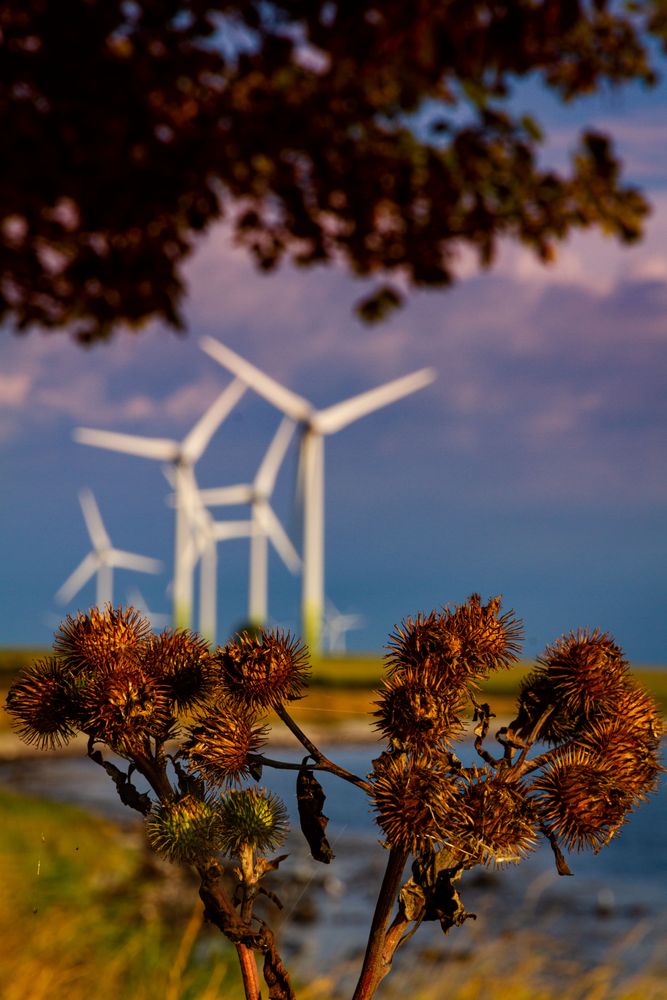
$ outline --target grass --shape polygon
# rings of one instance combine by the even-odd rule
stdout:
[[[243,996],[236,970],[234,952],[217,931],[215,937],[202,928],[201,906],[194,886],[183,892],[183,878],[176,869],[162,869],[147,855],[142,836],[131,835],[80,810],[0,791],[0,857],[3,891],[0,895],[0,981],[4,1000],[86,1000],[93,995],[97,1000],[212,1000]],[[205,962],[194,960],[198,951],[209,952]]]

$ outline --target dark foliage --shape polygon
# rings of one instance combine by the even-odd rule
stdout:
[[[648,46],[667,32],[664,4],[656,0],[631,3],[573,0],[454,0],[439,4],[359,0],[250,0],[246,3],[136,0],[7,0],[0,9],[0,117],[5,151],[0,168],[0,314],[22,330],[33,324],[70,328],[84,341],[107,337],[118,323],[138,326],[151,318],[182,325],[183,265],[200,235],[221,217],[263,270],[289,257],[302,266],[342,259],[354,274],[378,276],[377,290],[358,307],[366,321],[380,318],[401,300],[396,285],[438,287],[452,282],[457,248],[468,244],[488,266],[501,236],[515,237],[548,261],[556,243],[574,227],[599,225],[625,242],[638,238],[647,206],[639,193],[621,182],[617,158],[606,135],[586,133],[567,171],[560,174],[538,165],[541,131],[535,120],[515,115],[508,102],[513,81],[534,74],[563,100],[627,81],[655,82]]]

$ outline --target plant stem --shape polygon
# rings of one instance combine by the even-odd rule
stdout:
[[[318,770],[333,773],[368,792],[370,791],[369,783],[335,764],[325,757],[321,757],[319,763],[305,765],[308,770]],[[288,762],[266,757],[262,754],[248,754],[248,761],[260,765],[274,768],[299,771],[303,770],[303,763]]]
[[[275,707],[276,714],[310,754],[319,769],[327,771],[359,787],[367,793],[372,792],[370,783],[341,767],[324,755],[301,729],[281,704]],[[295,769],[300,769],[300,765]]]
[[[388,973],[390,966],[390,956],[386,962],[384,952],[386,931],[409,852],[403,847],[391,846],[386,869],[377,902],[371,926],[367,948],[360,977],[352,1000],[371,1000],[382,978]]]

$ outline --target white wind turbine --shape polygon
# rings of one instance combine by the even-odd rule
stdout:
[[[206,337],[200,341],[203,349],[230,372],[300,425],[301,429],[301,463],[304,501],[302,621],[303,637],[315,656],[321,652],[321,634],[324,606],[324,436],[335,433],[363,416],[390,404],[430,384],[436,378],[436,372],[431,368],[422,369],[319,411],[307,400],[283,386],[214,338]]]
[[[346,632],[363,627],[365,621],[363,617],[357,614],[340,612],[330,599],[327,599],[324,621],[324,629],[327,639],[328,652],[346,652]]]
[[[297,425],[286,416],[281,422],[262,460],[252,483],[200,490],[198,496],[205,506],[232,506],[249,504],[251,509],[250,556],[248,610],[248,619],[251,624],[261,626],[266,624],[268,613],[268,546],[270,541],[289,570],[294,574],[301,568],[301,559],[270,503],[278,473]]]
[[[139,611],[150,623],[153,630],[164,629],[170,625],[171,621],[171,615],[163,612],[156,612],[150,609],[147,601],[143,593],[136,586],[127,592],[128,605]]]
[[[98,607],[102,608],[113,600],[113,568],[122,568],[142,572],[159,573],[163,564],[157,560],[114,548],[104,524],[97,504],[91,490],[80,491],[79,498],[86,526],[92,545],[92,550],[66,580],[56,594],[56,599],[61,603],[66,603],[96,574],[96,602]]]
[[[217,547],[220,542],[238,538],[252,536],[254,529],[252,520],[239,520],[215,521],[202,502],[201,497],[202,491],[198,489],[194,474],[185,478],[181,497],[174,496],[174,503],[181,502],[185,508],[185,513],[191,528],[184,558],[191,567],[200,560],[199,621],[199,631],[209,643],[214,644],[216,640],[217,624],[217,604],[218,566]]]
[[[188,627],[191,623],[193,584],[193,563],[188,557],[188,536],[189,528],[184,497],[195,464],[202,455],[214,433],[231,411],[246,390],[242,380],[235,379],[217,398],[182,441],[162,438],[153,438],[85,428],[76,428],[72,435],[77,442],[167,463],[173,472],[174,485],[178,499],[175,517],[174,562],[172,594],[173,606],[173,619],[175,627]]]

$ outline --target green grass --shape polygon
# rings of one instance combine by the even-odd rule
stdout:
[[[218,932],[210,933],[202,927],[202,909],[194,883],[186,888],[178,870],[158,867],[147,855],[142,836],[131,835],[76,808],[36,800],[2,791],[0,795],[0,860],[3,890],[0,894],[0,978],[3,1000],[86,1000],[93,996],[98,1000],[215,1000],[220,996],[242,996],[234,951]],[[194,961],[196,948],[210,952],[206,962]]]

